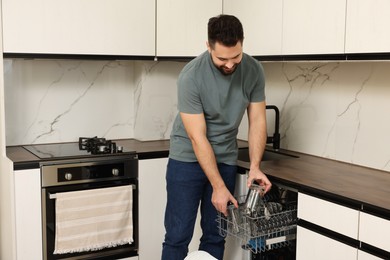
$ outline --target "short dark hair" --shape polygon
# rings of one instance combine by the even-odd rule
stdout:
[[[239,42],[243,42],[244,37],[243,28],[241,23],[238,18],[234,16],[221,14],[221,15],[214,17],[210,18],[208,24],[208,41],[211,48],[214,48],[216,42],[218,42],[225,46],[229,47],[233,47]]]

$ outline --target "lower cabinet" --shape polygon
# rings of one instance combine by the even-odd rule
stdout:
[[[41,211],[41,186],[40,169],[19,170],[14,172],[15,215],[16,247],[16,258],[21,260],[26,259],[35,259],[37,260],[42,259],[42,234]]]
[[[300,225],[297,229],[297,259],[302,260],[310,260],[314,259],[318,260],[327,259],[357,260],[357,244],[359,220],[359,211],[322,199],[298,192],[298,216]],[[345,243],[339,242],[340,236],[347,240],[356,242],[356,246],[351,246]],[[315,229],[322,229],[329,230],[332,235],[328,236],[322,235],[325,233],[316,232]],[[339,238],[331,238],[333,236]]]
[[[381,249],[385,251],[390,252],[390,244],[389,240],[390,234],[390,220],[382,218],[363,212],[360,213],[359,236],[359,240],[365,243],[370,245]]]
[[[297,226],[297,246],[296,259],[303,260],[327,260],[331,259],[338,260],[357,260],[358,249],[322,235],[315,232],[307,229],[303,227]]]
[[[358,258],[356,259],[361,260],[379,260],[384,258],[380,258],[366,252],[359,250],[358,251]]]
[[[162,245],[165,233],[164,222],[164,218],[166,202],[166,182],[165,178],[168,158],[160,158],[156,159],[139,160],[139,164],[139,260],[161,259]],[[200,218],[198,213],[197,221],[192,241],[189,246],[189,252],[198,250],[199,240],[201,235],[200,224]]]

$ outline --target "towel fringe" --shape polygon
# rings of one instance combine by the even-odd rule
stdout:
[[[74,253],[78,253],[90,251],[97,251],[105,248],[109,248],[123,245],[127,244],[131,244],[134,242],[133,239],[126,239],[124,240],[116,241],[90,247],[78,248],[70,250],[56,250],[52,253],[55,254],[61,254]]]

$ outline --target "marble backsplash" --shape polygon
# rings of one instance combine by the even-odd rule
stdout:
[[[174,118],[177,112],[176,81],[178,75],[185,62],[120,61],[40,60],[6,59],[4,65],[6,123],[6,137],[7,145],[76,141],[81,136],[94,136],[105,137],[109,139],[130,138],[145,140],[168,139]],[[390,117],[387,112],[390,108],[390,62],[263,62],[266,75],[266,87],[267,103],[277,105],[281,112],[280,128],[282,139],[281,144],[283,148],[379,169],[390,171],[390,150],[387,146],[390,142]],[[240,130],[239,138],[246,139],[247,123],[244,117]],[[272,122],[268,128],[273,131]]]

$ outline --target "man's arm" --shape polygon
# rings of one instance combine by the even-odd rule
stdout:
[[[212,201],[213,204],[216,209],[226,215],[227,215],[227,204],[230,200],[238,208],[238,203],[227,188],[219,172],[214,152],[210,143],[207,138],[206,131],[207,128],[204,114],[194,114],[180,113],[180,115],[187,133],[192,143],[193,148],[198,161],[210,182],[213,188]]]
[[[255,179],[260,185],[265,186],[265,192],[269,191],[272,185],[266,176],[260,169],[260,164],[264,151],[266,143],[267,137],[266,118],[265,101],[261,102],[257,102],[251,103],[248,107],[249,130],[248,137],[249,149],[250,163],[249,176],[247,181],[247,185],[250,186]]]

